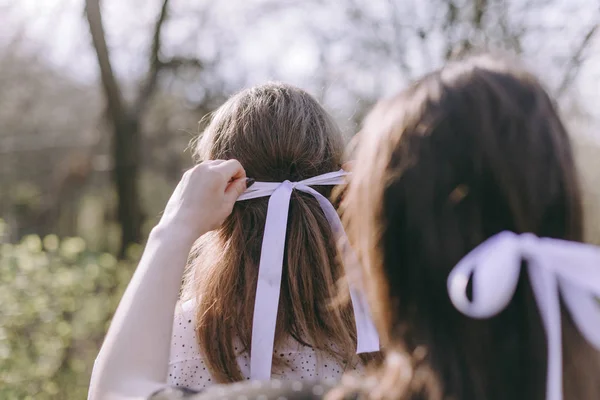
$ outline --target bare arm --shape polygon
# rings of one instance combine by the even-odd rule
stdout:
[[[203,234],[219,226],[230,213],[236,200],[246,187],[244,170],[236,160],[224,161],[213,161],[201,164],[186,173],[170,199],[161,220],[151,233],[139,265],[118,307],[95,365],[90,385],[88,400],[121,399],[144,399],[157,390],[166,386],[166,381],[172,324],[181,281],[189,252],[194,241]]]

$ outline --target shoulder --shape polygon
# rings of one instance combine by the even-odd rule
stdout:
[[[195,301],[189,301],[182,304],[178,304],[174,316],[171,343],[171,348],[170,363],[199,358],[198,344],[195,329]]]
[[[177,304],[174,315],[173,330],[185,329],[189,326],[194,326],[196,318],[196,300],[189,300],[185,302]]]
[[[199,390],[213,384],[213,378],[206,366],[200,351],[195,328],[196,323],[195,316],[195,302],[191,301],[177,306],[173,323],[168,371],[168,376],[167,378],[169,385],[176,387],[185,387]]]

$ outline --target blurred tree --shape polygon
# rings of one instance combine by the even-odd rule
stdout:
[[[589,0],[575,0],[568,4],[560,0],[429,0],[384,1],[352,0],[325,1],[315,0],[323,12],[308,14],[307,23],[320,50],[320,56],[317,76],[327,75],[324,102],[354,109],[350,119],[357,125],[369,107],[380,97],[389,95],[424,73],[439,67],[449,60],[484,51],[496,51],[520,56],[542,79],[556,96],[564,96],[577,81],[578,74],[586,64],[600,61],[592,49],[594,44],[598,44],[598,28],[600,17],[597,6],[593,9]],[[567,22],[575,19],[579,21],[577,27]]]
[[[141,122],[149,101],[156,91],[159,74],[163,69],[176,68],[182,65],[191,65],[201,68],[202,64],[198,59],[183,58],[161,59],[161,38],[163,27],[168,16],[169,0],[163,0],[154,28],[147,77],[139,89],[133,104],[127,104],[122,95],[122,91],[114,73],[105,36],[100,5],[100,0],[85,0],[85,11],[100,71],[102,85],[107,105],[107,115],[112,127],[113,178],[116,188],[118,203],[118,220],[121,230],[121,246],[119,254],[122,258],[130,244],[142,242],[142,213],[139,191],[139,180],[141,141]]]
[[[93,158],[89,150],[96,142],[93,126],[98,117],[99,100],[91,87],[80,83],[58,72],[40,58],[39,53],[28,54],[20,49],[8,47],[0,51],[0,169],[0,217],[9,221],[12,240],[18,241],[23,235],[34,233],[47,234],[74,235],[74,225],[66,222],[74,217],[62,219],[63,215],[77,213],[77,197],[90,186],[89,171]]]

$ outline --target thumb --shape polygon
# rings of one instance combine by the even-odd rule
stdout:
[[[232,203],[236,201],[245,191],[248,188],[247,183],[248,179],[244,178],[239,178],[235,180],[229,184],[225,191],[225,196],[226,200]],[[250,186],[254,181],[251,181]]]

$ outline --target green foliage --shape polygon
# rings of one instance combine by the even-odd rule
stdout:
[[[85,399],[92,366],[113,312],[131,276],[134,266],[133,260],[118,261],[110,254],[88,251],[82,238],[66,238],[61,240],[53,234],[42,239],[37,236],[26,236],[19,244],[0,244],[0,372],[0,399]],[[2,236],[2,223],[0,219],[0,240]]]

